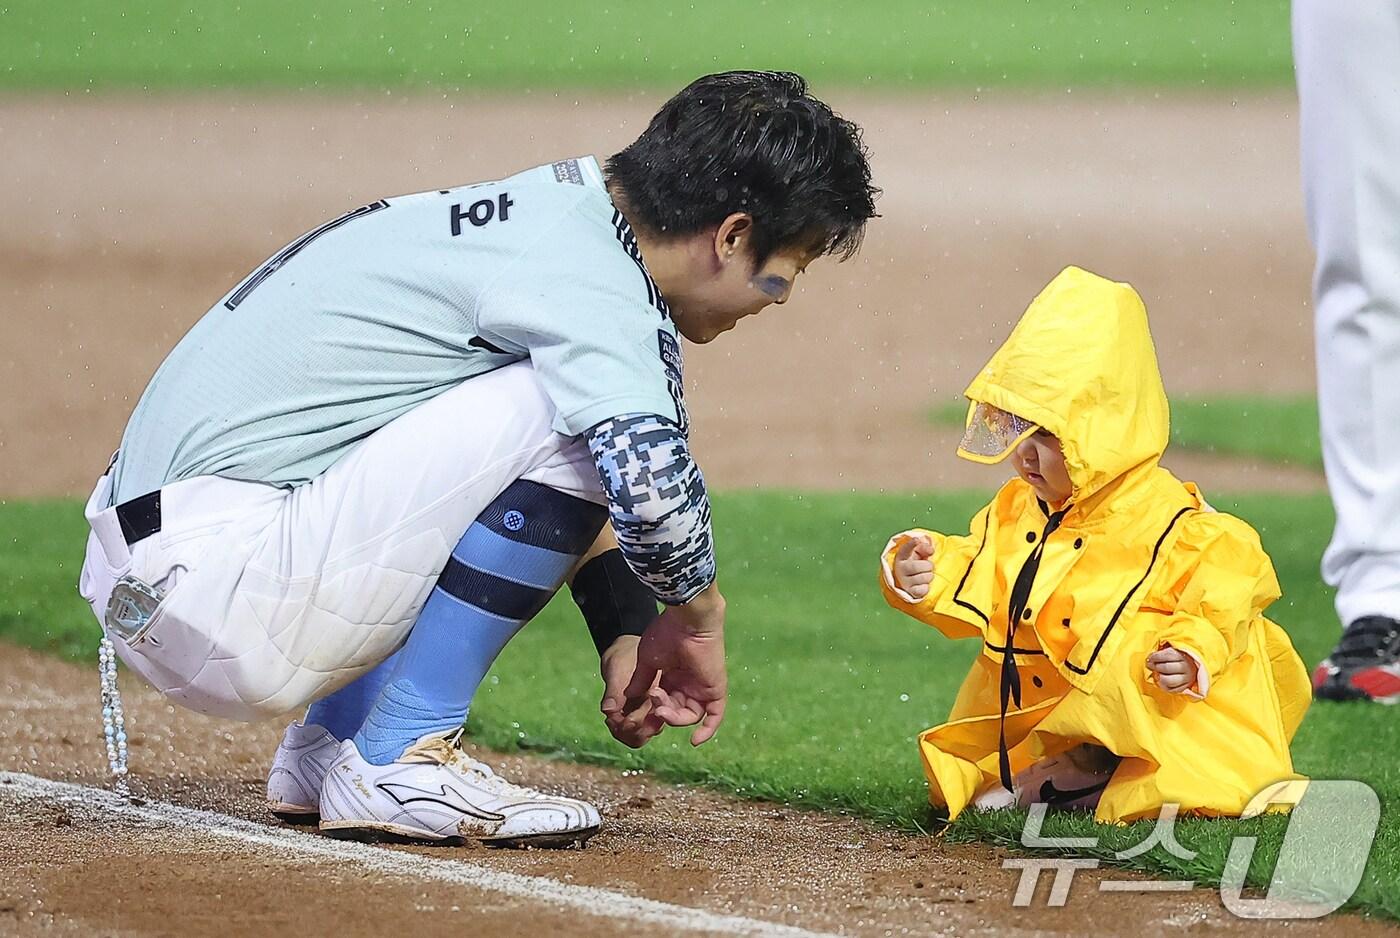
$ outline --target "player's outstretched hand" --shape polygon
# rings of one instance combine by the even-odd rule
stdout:
[[[639,636],[621,635],[603,653],[600,663],[604,686],[600,709],[610,732],[618,741],[632,748],[640,748],[662,731],[666,723],[654,712],[649,699],[630,719],[624,716],[625,690],[636,670]]]
[[[895,585],[915,600],[921,600],[928,594],[933,577],[934,566],[931,560],[934,553],[934,546],[930,538],[924,535],[914,535],[905,540],[896,551],[893,563]]]
[[[685,606],[669,606],[647,630],[638,643],[636,668],[626,689],[623,710],[624,722],[642,728],[650,715],[672,726],[698,726],[691,736],[692,745],[699,746],[714,736],[723,718],[727,693],[727,680],[723,634],[725,603],[714,584]]]

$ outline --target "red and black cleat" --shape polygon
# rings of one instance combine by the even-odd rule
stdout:
[[[1374,701],[1387,704],[1400,703],[1400,664],[1393,663],[1389,665],[1364,669],[1350,676],[1352,686]]]
[[[1313,687],[1316,698],[1337,701],[1358,700],[1392,704],[1400,703],[1400,621],[1382,616],[1366,616],[1349,624],[1335,650],[1313,672]]]

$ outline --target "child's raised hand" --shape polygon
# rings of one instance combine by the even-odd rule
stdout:
[[[1196,683],[1198,666],[1196,660],[1182,651],[1165,644],[1147,657],[1147,667],[1155,675],[1158,686],[1166,692],[1177,694],[1185,692]]]
[[[895,586],[917,601],[921,600],[928,594],[933,575],[934,566],[931,561],[934,551],[934,546],[929,538],[923,535],[915,535],[904,541],[897,550],[892,563]]]

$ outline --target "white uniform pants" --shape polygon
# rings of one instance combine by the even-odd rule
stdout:
[[[1400,0],[1293,0],[1293,38],[1300,105],[1302,169],[1309,229],[1317,254],[1314,288],[1321,430],[1326,472],[1337,518],[1334,535],[1321,563],[1324,579],[1337,588],[1336,607],[1343,624],[1372,613],[1400,618]]]
[[[80,588],[101,622],[116,579],[128,573],[165,592],[146,633],[131,645],[110,635],[122,660],[172,700],[197,711],[240,720],[262,719],[304,706],[373,667],[403,643],[455,545],[472,521],[512,482],[523,477],[601,503],[600,483],[585,443],[550,429],[555,412],[528,364],[517,364],[468,381],[394,420],[356,446],[322,476],[296,489],[203,476],[165,486],[161,494],[162,530],[128,549],[113,508],[107,508],[111,476],[102,478],[86,510],[92,528]]]

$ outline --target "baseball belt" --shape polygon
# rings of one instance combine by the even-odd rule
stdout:
[[[149,630],[152,618],[163,597],[161,590],[127,573],[115,584],[105,612],[104,622],[109,632],[118,635],[128,646],[138,644]],[[161,530],[162,522],[160,489],[116,506],[115,510],[125,542],[132,547]]]

